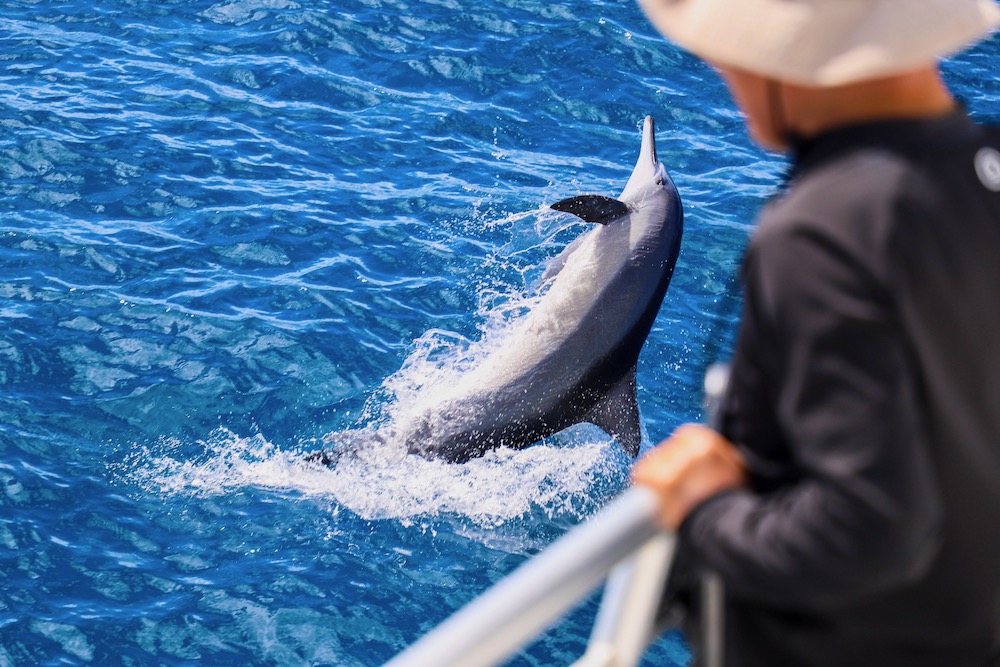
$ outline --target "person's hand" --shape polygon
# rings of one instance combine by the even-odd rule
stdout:
[[[746,486],[747,480],[745,462],[736,448],[716,431],[700,425],[689,424],[679,427],[671,436],[641,458],[632,470],[632,482],[653,489],[660,497],[660,522],[669,530],[676,531],[691,510],[709,497],[725,490]]]

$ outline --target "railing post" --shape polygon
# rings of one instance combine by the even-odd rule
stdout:
[[[703,662],[704,667],[723,667],[725,663],[725,587],[722,579],[716,572],[706,571],[701,577],[701,597],[702,617],[701,622]],[[728,364],[716,363],[710,366],[705,375],[704,382],[705,409],[710,427],[719,431],[722,426],[722,408],[729,382],[730,370]]]

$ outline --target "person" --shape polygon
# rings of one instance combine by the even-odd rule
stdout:
[[[635,464],[632,480],[657,492],[664,527],[677,531],[682,551],[725,583],[725,664],[744,666],[998,666],[1000,657],[1000,130],[972,122],[943,84],[937,61],[990,33],[1000,21],[994,0],[638,0],[653,24],[672,41],[708,62],[720,73],[747,120],[750,135],[764,147],[789,152],[793,167],[786,183],[760,214],[742,267],[743,310],[718,432],[703,426],[684,425]]]

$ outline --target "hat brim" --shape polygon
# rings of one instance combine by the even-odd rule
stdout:
[[[797,0],[638,0],[653,25],[676,44],[711,62],[737,67],[783,81],[813,86],[834,86],[909,71],[956,52],[988,34],[1000,24],[1000,9],[993,0]]]

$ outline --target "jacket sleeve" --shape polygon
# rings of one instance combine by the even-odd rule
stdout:
[[[737,416],[771,423],[767,427],[743,429],[754,442],[736,443],[765,454],[776,447],[775,439],[795,472],[791,479],[766,490],[732,492],[707,500],[686,518],[680,534],[700,560],[723,577],[730,595],[781,608],[828,609],[842,607],[912,580],[924,571],[935,553],[942,506],[918,410],[917,381],[906,343],[893,314],[887,291],[859,258],[824,236],[802,230],[756,243],[746,264],[745,312],[733,370],[731,397],[736,403]]]

